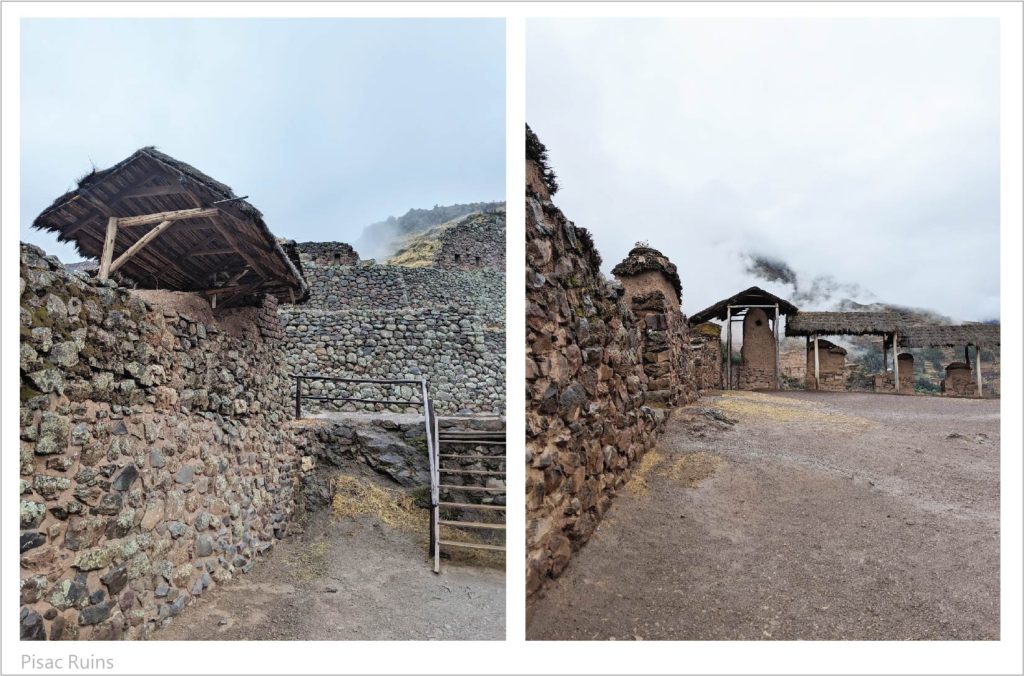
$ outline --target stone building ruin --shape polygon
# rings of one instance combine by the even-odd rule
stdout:
[[[814,377],[815,369],[815,361],[814,346],[809,343],[806,350],[806,388],[828,391],[842,391],[846,390],[848,371],[847,373],[846,360],[847,350],[825,339],[819,339],[818,369],[819,375],[816,382]]]
[[[725,322],[726,333],[725,348],[725,384],[727,389],[753,390],[758,389],[779,389],[781,382],[781,369],[779,355],[780,322],[783,317],[797,312],[797,308],[787,301],[757,287],[752,287],[717,303],[693,315],[690,319],[691,326],[715,319]],[[742,322],[742,342],[738,364],[734,364],[733,335],[733,324]]]
[[[526,401],[526,467],[527,591],[533,595],[567,566],[574,552],[584,545],[641,458],[654,444],[668,414],[667,402],[685,403],[695,396],[693,357],[679,305],[682,290],[675,267],[659,251],[640,245],[615,269],[620,284],[609,282],[600,271],[601,258],[588,232],[570,222],[550,199],[557,186],[540,140],[527,128],[526,227]]]
[[[360,262],[352,246],[334,242],[296,244],[275,239],[258,210],[222,183],[150,147],[105,170],[92,172],[41,214],[33,224],[73,243],[97,264],[69,267],[32,245],[21,244],[20,445],[20,634],[30,640],[147,638],[181,614],[194,599],[252,569],[258,557],[288,534],[295,516],[310,508],[322,484],[310,483],[318,464],[350,457],[410,488],[423,483],[417,438],[406,424],[360,429],[341,423],[295,425],[295,373],[320,369],[347,374],[405,374],[437,384],[437,409],[492,416],[465,424],[442,418],[435,423],[441,437],[486,441],[471,447],[487,450],[504,429],[504,276],[497,270],[406,269]],[[479,487],[494,510],[505,501],[490,477],[470,478],[451,481]],[[390,465],[396,437],[411,451]],[[490,247],[504,251],[504,219]],[[478,475],[495,465],[471,465]]]
[[[677,269],[661,252],[643,243],[639,243],[629,253],[627,257],[613,268],[612,273],[621,284],[624,292],[623,299],[642,328],[644,371],[647,377],[647,402],[652,405],[674,406],[695,398],[695,387],[686,374],[686,350],[688,343],[688,328],[680,309],[682,288]]]

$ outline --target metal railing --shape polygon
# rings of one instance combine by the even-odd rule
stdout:
[[[418,407],[423,411],[431,486],[431,513],[430,517],[429,554],[434,560],[434,571],[438,572],[440,552],[438,543],[439,497],[438,421],[429,392],[429,384],[427,379],[375,379],[351,378],[317,375],[303,375],[293,374],[295,381],[295,419],[302,418],[302,399],[317,401],[335,401]],[[381,399],[341,395],[334,396],[303,394],[303,381],[325,381],[359,385],[363,384],[381,386],[416,386],[420,392],[420,398],[411,400]]]

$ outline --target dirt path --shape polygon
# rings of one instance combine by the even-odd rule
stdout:
[[[426,547],[420,536],[389,527],[373,516],[336,520],[325,511],[311,518],[305,532],[279,542],[269,556],[258,561],[253,571],[203,595],[172,624],[155,635],[160,640],[503,640],[505,636],[504,570],[443,563],[441,575],[434,575],[425,554]]]
[[[717,423],[694,408],[676,411],[655,455],[649,454],[590,542],[577,554],[567,570],[530,604],[527,634],[529,639],[999,639],[999,401],[840,393],[727,393],[700,403],[718,408],[737,421],[734,425]]]

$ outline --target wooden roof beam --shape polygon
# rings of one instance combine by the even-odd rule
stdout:
[[[132,227],[151,224],[160,223],[164,221],[173,221],[198,218],[209,218],[217,216],[221,211],[213,206],[209,208],[197,208],[165,212],[147,215],[123,217],[118,219],[118,223],[119,227]]]
[[[185,193],[188,190],[180,184],[163,184],[161,185],[142,187],[119,196],[118,201],[125,199],[132,199]]]

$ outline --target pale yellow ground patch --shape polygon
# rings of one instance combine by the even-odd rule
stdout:
[[[722,463],[722,459],[718,456],[703,452],[696,452],[681,456],[663,473],[671,479],[683,483],[689,487],[695,487],[701,481],[713,476]]]
[[[644,496],[648,494],[649,490],[649,485],[646,477],[653,469],[663,461],[664,457],[655,449],[650,449],[643,457],[639,463],[635,466],[630,480],[626,483],[625,488],[635,495],[640,496]]]
[[[816,423],[848,426],[854,428],[865,428],[874,425],[871,421],[863,417],[843,415],[828,411],[823,403],[782,397],[767,393],[739,391],[727,391],[722,393],[714,404],[719,409],[743,422],[755,422],[767,420],[781,422]]]

